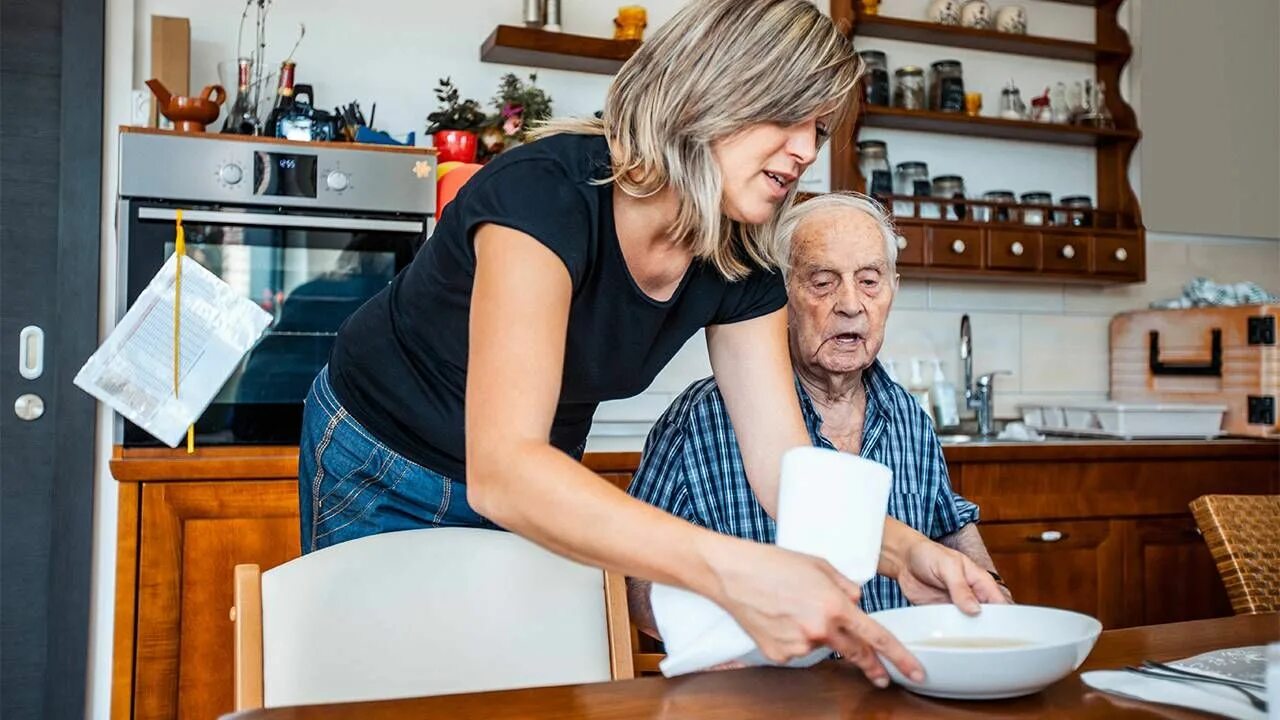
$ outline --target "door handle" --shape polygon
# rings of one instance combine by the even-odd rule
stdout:
[[[19,363],[19,373],[24,379],[31,380],[38,379],[43,374],[44,364],[44,333],[41,327],[32,325],[24,327],[20,332]]]

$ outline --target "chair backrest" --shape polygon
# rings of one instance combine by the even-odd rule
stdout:
[[[1234,610],[1238,614],[1280,612],[1280,495],[1204,495],[1189,504],[1224,582]]]
[[[564,559],[512,533],[464,528],[441,528],[388,533],[342,543],[297,559],[261,574],[261,705],[276,706],[405,697],[600,681],[632,677],[631,646],[623,578]],[[237,619],[253,620],[251,576],[236,567],[246,591],[237,593]],[[237,664],[237,709],[254,707],[252,672],[243,673]],[[252,666],[254,650],[252,628],[237,628],[237,660]]]

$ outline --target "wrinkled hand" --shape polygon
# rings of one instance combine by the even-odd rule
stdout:
[[[980,612],[979,603],[1008,604],[1011,600],[989,574],[964,555],[932,541],[924,540],[912,545],[896,578],[906,598],[914,605],[952,602],[968,615]]]
[[[710,560],[721,590],[712,597],[735,618],[769,660],[778,664],[806,655],[823,645],[829,647],[860,668],[871,682],[881,687],[889,685],[889,677],[878,656],[883,656],[909,677],[923,679],[923,672],[918,662],[893,636],[859,609],[860,589],[824,560],[769,545],[734,540],[722,546]]]

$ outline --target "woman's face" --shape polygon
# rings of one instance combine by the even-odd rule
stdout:
[[[733,135],[714,141],[711,149],[720,171],[723,185],[722,210],[729,219],[748,224],[762,224],[770,220],[802,173],[815,161],[818,148],[829,133],[830,115],[805,120],[790,126],[773,123],[757,123]]]

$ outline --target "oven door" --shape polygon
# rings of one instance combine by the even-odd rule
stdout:
[[[317,372],[326,363],[338,328],[350,314],[383,288],[408,264],[428,231],[426,217],[336,215],[126,200],[121,202],[121,256],[123,260],[118,312],[119,318],[175,249],[175,212],[181,208],[188,255],[274,316],[264,339],[248,354],[196,424],[196,441],[202,444],[296,444],[299,438],[302,403]],[[126,445],[159,445],[158,441],[133,424],[124,420],[117,439]]]

